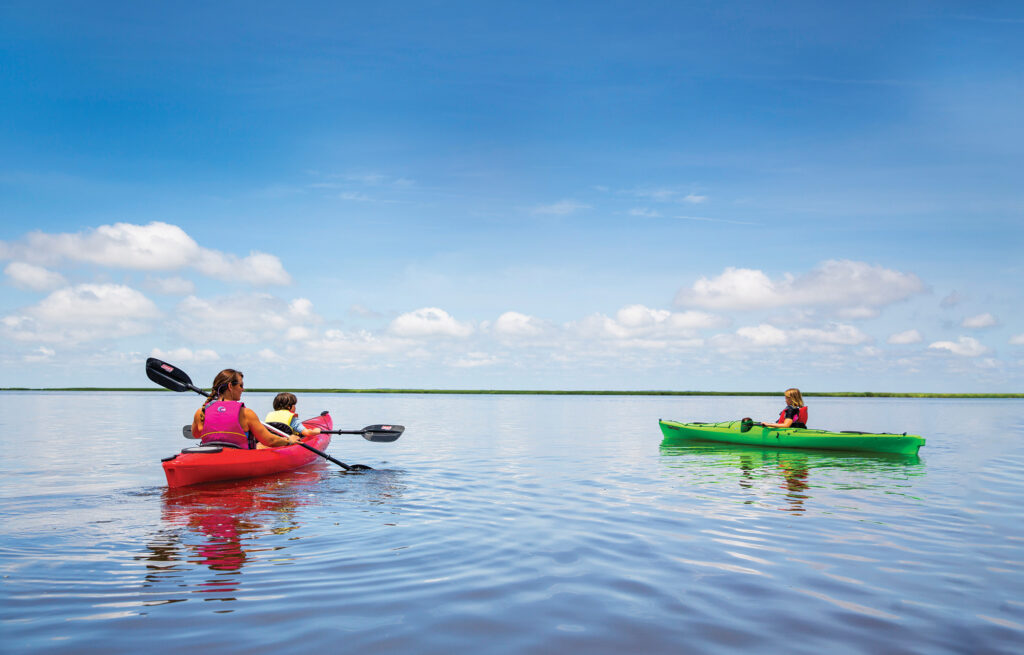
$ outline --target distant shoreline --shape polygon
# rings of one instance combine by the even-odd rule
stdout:
[[[294,393],[405,394],[486,395],[560,395],[583,396],[780,396],[780,391],[760,392],[678,391],[648,390],[644,391],[578,390],[487,390],[443,389],[391,389],[385,388],[369,389],[311,388],[249,388],[247,392],[272,392],[289,391]],[[808,397],[854,397],[929,398],[972,398],[1017,399],[1024,398],[1024,393],[926,393],[904,392],[813,392],[802,394]],[[69,391],[96,392],[101,391],[134,392],[167,391],[159,388],[127,388],[81,387],[49,388],[4,387],[0,391]]]

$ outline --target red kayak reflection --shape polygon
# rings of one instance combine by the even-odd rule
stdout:
[[[240,571],[255,553],[267,551],[259,546],[260,537],[269,534],[284,534],[299,527],[295,517],[297,508],[317,503],[318,494],[310,492],[321,477],[323,467],[310,467],[303,471],[295,471],[261,478],[166,489],[163,494],[162,519],[166,530],[176,534],[180,551],[178,559],[207,566],[213,571]],[[224,579],[210,582],[210,591],[228,591]]]

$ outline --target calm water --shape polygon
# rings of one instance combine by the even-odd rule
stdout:
[[[158,459],[191,444],[179,435],[198,399],[170,393],[11,393],[0,394],[3,448],[0,463],[0,649],[6,652],[145,653],[215,652],[574,653],[1021,653],[1024,644],[1024,401],[1011,400],[810,399],[814,426],[919,433],[929,440],[919,458],[891,458],[719,447],[663,447],[656,419],[705,420],[777,416],[779,399],[483,396],[313,395],[300,396],[300,411],[332,410],[338,428],[393,421],[408,426],[404,437],[390,445],[337,436],[329,451],[344,462],[369,464],[378,470],[349,475],[325,461],[279,477],[167,491]],[[244,399],[260,413],[269,409],[270,395],[250,393]]]

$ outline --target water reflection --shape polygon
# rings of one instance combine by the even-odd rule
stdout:
[[[287,541],[266,539],[288,534],[301,527],[296,513],[302,507],[318,504],[321,496],[313,492],[319,481],[318,471],[299,474],[295,472],[249,480],[209,484],[163,490],[161,497],[161,528],[146,544],[147,553],[136,558],[147,563],[146,586],[166,583],[169,578],[183,578],[190,565],[205,567],[213,576],[195,584],[194,592],[219,595],[221,600],[235,600],[229,595],[239,590],[242,569],[255,561],[272,559],[277,563],[288,561],[284,552]],[[265,539],[269,545],[260,544]]]
[[[697,481],[719,484],[734,478],[744,494],[744,504],[753,504],[781,495],[784,501],[781,510],[798,513],[806,511],[806,504],[813,498],[815,489],[850,490],[881,488],[888,493],[898,493],[907,477],[923,475],[924,470],[918,455],[843,453],[839,452],[790,449],[769,449],[730,444],[694,443],[668,445],[663,443],[660,449],[663,462],[674,472]]]
[[[248,480],[215,483],[161,490],[161,526],[145,543],[145,552],[134,558],[145,565],[144,587],[170,590],[165,602],[181,602],[200,594],[204,601],[234,601],[258,588],[265,588],[292,575],[302,575],[305,567],[313,565],[298,547],[304,538],[315,535],[317,526],[337,523],[336,515],[355,507],[364,512],[371,507],[393,524],[391,504],[406,490],[399,471],[382,470],[352,474],[322,466]],[[295,564],[297,569],[279,567]]]

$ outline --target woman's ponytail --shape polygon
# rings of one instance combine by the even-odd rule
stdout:
[[[221,398],[227,390],[229,385],[233,383],[238,384],[242,376],[241,372],[234,369],[224,369],[215,376],[209,396],[205,399],[200,411],[200,425],[205,424],[205,409],[211,403]]]

